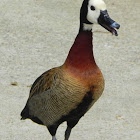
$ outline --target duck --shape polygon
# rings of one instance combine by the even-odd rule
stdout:
[[[102,94],[104,89],[105,84],[103,75],[95,61],[93,50],[93,37],[92,28],[94,24],[99,24],[111,33],[116,36],[118,36],[117,29],[119,29],[120,25],[112,19],[110,17],[107,10],[105,2],[102,0],[83,0],[83,2],[80,11],[80,24],[79,31],[65,61],[61,66],[50,69],[45,72],[35,80],[30,90],[30,93],[25,106],[21,113],[21,120],[29,119],[38,124],[46,126],[49,132],[52,137],[52,140],[56,140],[56,133],[58,128],[63,122],[67,122],[67,127],[64,136],[64,140],[68,140],[70,136],[72,129],[76,126],[79,121],[85,114],[94,104],[99,98]]]

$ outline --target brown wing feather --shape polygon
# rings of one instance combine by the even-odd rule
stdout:
[[[51,69],[42,74],[41,76],[36,79],[31,88],[29,97],[30,99],[33,95],[42,93],[42,92],[46,91],[52,86],[54,77],[58,68],[54,68],[52,69]]]

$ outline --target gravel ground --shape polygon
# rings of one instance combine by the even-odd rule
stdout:
[[[83,0],[0,0],[0,80],[0,140],[50,140],[51,136],[45,127],[32,123],[30,120],[20,121],[20,113],[24,106],[28,97],[31,84],[32,84],[37,77],[45,71],[53,67],[61,65],[64,61],[79,29],[79,11],[82,1]],[[106,85],[105,90],[102,96],[92,108],[80,121],[77,126],[73,130],[70,139],[71,140],[139,140],[140,136],[140,47],[140,32],[139,34],[140,28],[140,0],[117,0],[117,1],[105,0],[111,17],[119,23],[120,23],[121,27],[118,32],[119,36],[117,37],[113,36],[100,26],[96,24],[93,28],[94,40],[94,54],[98,65],[102,71],[105,79]],[[58,140],[63,140],[66,124],[64,123],[59,128],[57,134]]]

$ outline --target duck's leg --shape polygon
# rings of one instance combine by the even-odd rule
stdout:
[[[65,132],[65,140],[68,140],[72,129],[71,127],[67,126],[67,128]]]
[[[52,140],[57,140],[56,137],[55,137],[58,126],[59,125],[52,125],[48,127],[48,129],[50,133],[52,136]]]
[[[57,140],[55,136],[52,136],[52,140]]]
[[[68,140],[70,136],[72,128],[78,123],[79,119],[80,118],[75,118],[77,119],[72,119],[71,121],[67,121],[67,128],[65,132],[65,140]]]

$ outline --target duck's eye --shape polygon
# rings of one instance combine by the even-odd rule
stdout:
[[[96,9],[94,8],[96,7],[92,6],[89,8],[93,11]]]

